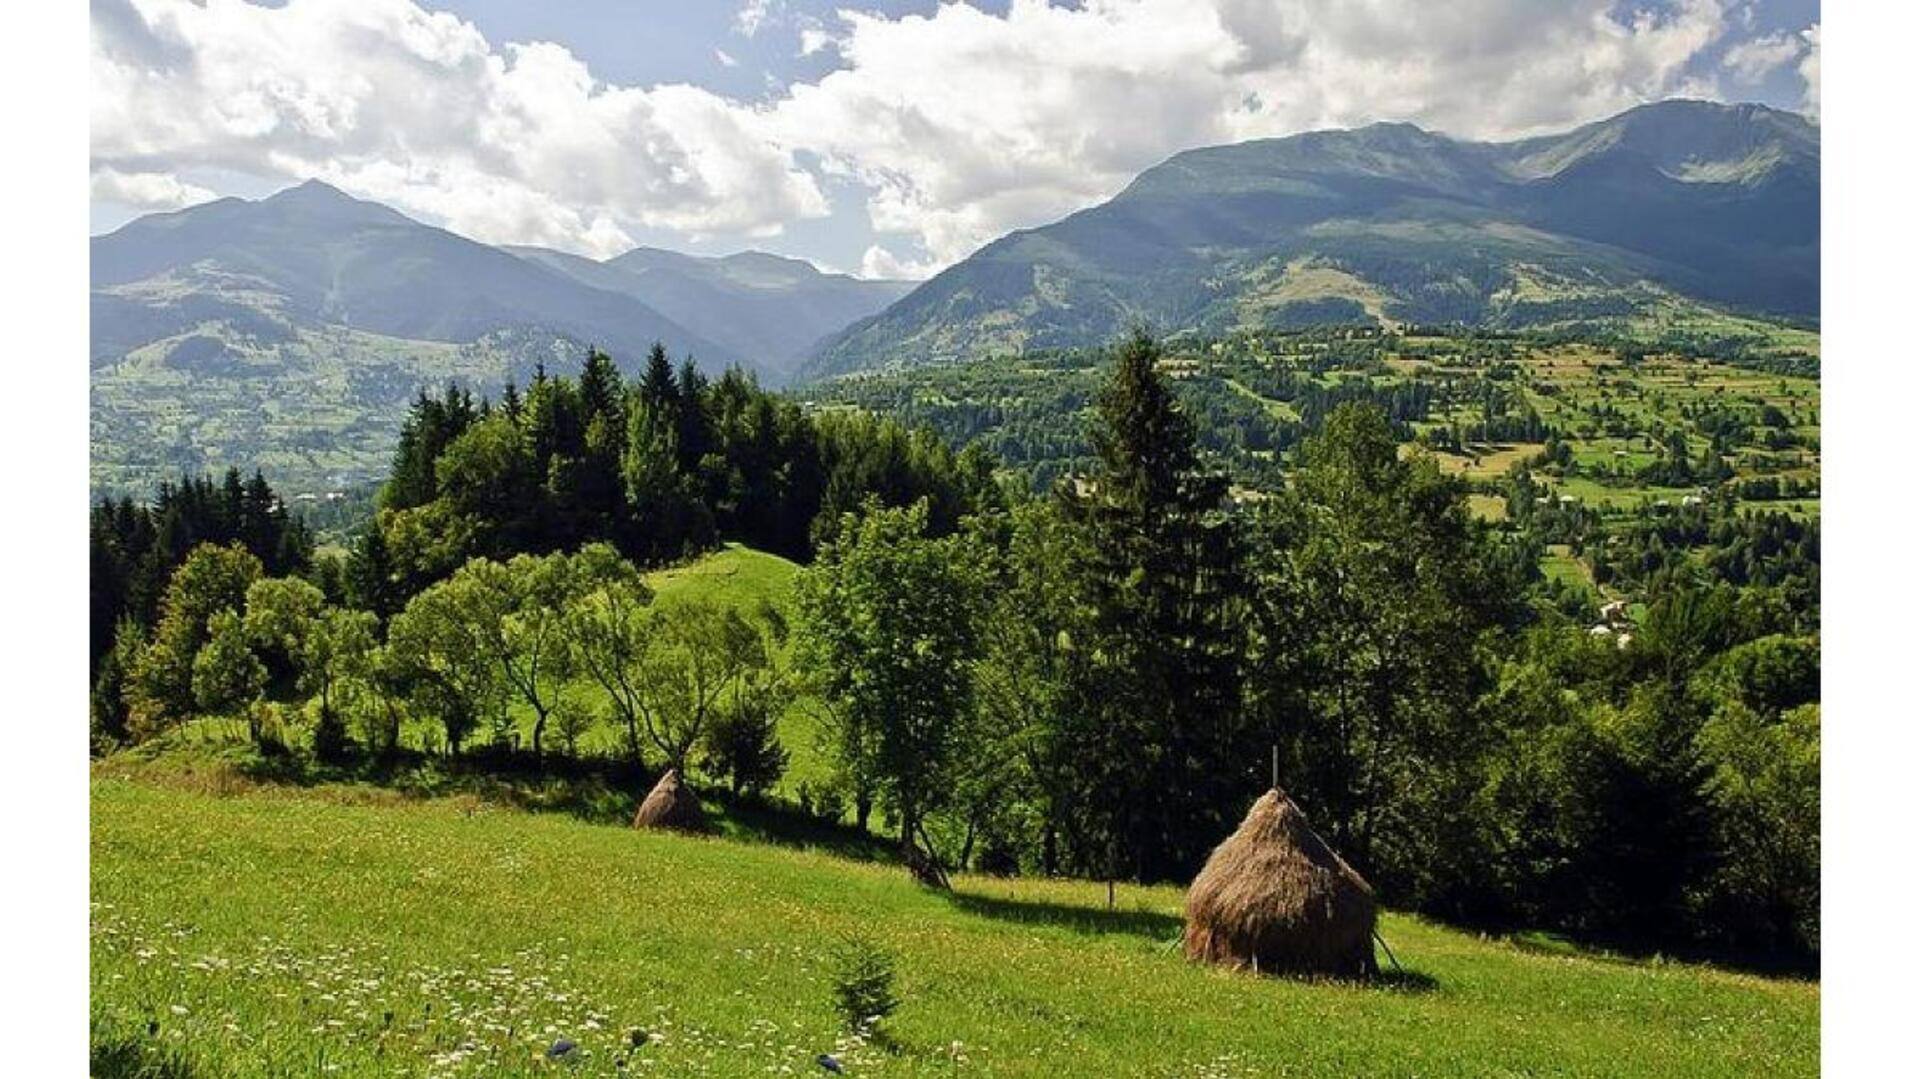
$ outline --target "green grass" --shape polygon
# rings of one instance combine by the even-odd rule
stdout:
[[[1564,585],[1570,585],[1584,592],[1597,597],[1598,591],[1591,574],[1585,563],[1572,553],[1567,544],[1554,544],[1548,546],[1547,551],[1541,562],[1542,573],[1549,579]]]
[[[791,597],[793,581],[800,567],[786,558],[730,543],[718,551],[686,564],[658,570],[648,574],[646,580],[660,602],[672,602],[678,599],[696,597],[749,610],[764,600],[784,610]]]
[[[1414,976],[1379,987],[1272,980],[1191,966],[1174,951],[1180,891],[1121,886],[1114,914],[1097,884],[962,878],[952,898],[916,888],[899,868],[778,847],[644,833],[462,800],[368,804],[352,790],[197,787],[123,778],[103,765],[91,785],[92,1007],[96,1059],[172,1059],[178,1075],[531,1075],[556,1070],[536,1057],[562,1035],[579,1043],[581,1074],[611,1074],[633,1028],[650,1034],[624,1074],[699,1075],[815,1074],[814,1055],[838,1050],[852,1073],[1040,1075],[1794,1075],[1818,1071],[1818,985],[1504,944],[1390,914],[1382,931]],[[897,952],[904,1003],[879,1042],[849,1043],[835,1027],[827,973],[836,944],[859,933]]]

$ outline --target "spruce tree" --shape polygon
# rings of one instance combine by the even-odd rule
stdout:
[[[349,552],[344,575],[348,602],[352,607],[372,612],[384,623],[400,610],[403,600],[394,562],[381,529],[377,521],[368,527]]]
[[[1201,469],[1193,429],[1157,368],[1162,348],[1142,330],[1118,347],[1110,377],[1099,395],[1094,440],[1100,464],[1078,491],[1066,494],[1068,513],[1086,531],[1087,553],[1081,588],[1093,616],[1071,691],[1081,729],[1074,741],[1084,754],[1078,800],[1086,822],[1079,855],[1088,868],[1153,880],[1182,878],[1194,871],[1230,822],[1259,768],[1242,739],[1240,647],[1241,567],[1231,521],[1225,516],[1226,480]]]

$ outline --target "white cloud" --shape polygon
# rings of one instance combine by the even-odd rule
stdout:
[[[928,277],[944,267],[929,260],[909,260],[901,258],[887,248],[877,245],[871,245],[864,251],[858,276],[869,279],[893,279],[916,280]]]
[[[1782,31],[1738,43],[1727,50],[1722,59],[1722,66],[1731,71],[1739,82],[1748,85],[1757,84],[1777,69],[1800,58],[1807,46],[1800,36]]]
[[[551,43],[492,45],[471,25],[447,13],[426,13],[408,0],[293,0],[277,10],[230,0],[102,0],[93,25],[91,138],[94,167],[128,173],[210,166],[278,179],[317,176],[489,242],[541,242],[600,256],[630,246],[629,228],[645,226],[689,233],[775,234],[788,222],[828,212],[818,184],[771,135],[767,113],[692,86],[624,87],[601,83],[569,50]]]
[[[116,202],[143,211],[173,210],[211,200],[217,196],[208,189],[184,182],[169,172],[124,172],[108,167],[94,169],[90,177],[90,197],[95,200]]]
[[[799,35],[799,56],[810,56],[829,48],[838,48],[839,40],[818,23],[811,23],[801,27]]]
[[[733,23],[734,30],[743,36],[752,37],[765,27],[784,5],[783,0],[746,0],[736,12]]]
[[[1815,22],[1800,34],[1808,48],[1798,65],[1798,72],[1804,83],[1803,110],[1817,121],[1820,115],[1820,24]]]

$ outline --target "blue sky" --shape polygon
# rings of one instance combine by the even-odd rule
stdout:
[[[1803,0],[1468,0],[1442,5],[1419,0],[1003,0],[955,4],[924,0],[391,0],[246,2],[242,0],[92,0],[92,230],[105,231],[137,215],[226,195],[257,197],[311,176],[489,242],[537,243],[601,257],[644,243],[711,255],[755,247],[870,276],[925,276],[1011,229],[1041,224],[1110,196],[1142,169],[1192,146],[1382,120],[1406,120],[1461,136],[1495,139],[1561,129],[1672,95],[1758,102],[1818,114],[1818,4]]]

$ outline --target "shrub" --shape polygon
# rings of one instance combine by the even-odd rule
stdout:
[[[796,787],[796,799],[802,812],[830,824],[839,824],[845,815],[847,806],[845,796],[838,786],[830,784],[817,784],[803,779]]]
[[[895,958],[891,952],[866,937],[854,937],[846,940],[834,953],[833,976],[833,1004],[849,1030],[866,1032],[894,1012],[900,1003],[894,992],[895,974]]]
[[[726,778],[734,794],[760,792],[771,788],[785,771],[790,756],[778,741],[776,717],[769,708],[748,707],[724,711],[707,734],[703,764],[708,773]]]
[[[344,717],[337,710],[332,712],[316,709],[318,713],[313,730],[313,751],[316,759],[325,764],[340,764],[350,759],[354,746],[348,733]]]

